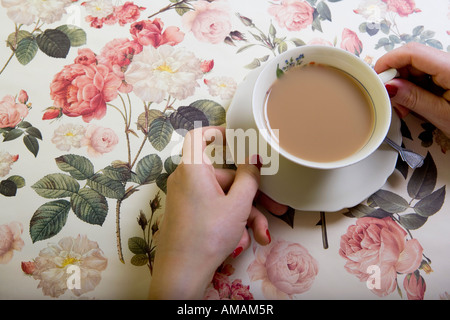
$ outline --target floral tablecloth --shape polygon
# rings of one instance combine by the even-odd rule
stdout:
[[[450,2],[445,0],[244,0],[154,0],[150,1],[74,0],[49,0],[45,1],[1,0],[0,17],[0,135],[0,299],[146,299],[150,282],[159,224],[163,216],[167,177],[173,172],[184,134],[199,120],[204,125],[225,125],[226,111],[237,87],[249,72],[287,49],[307,44],[323,44],[348,50],[373,66],[381,55],[413,40],[446,51],[450,50]],[[413,170],[399,160],[394,172],[380,190],[357,206],[332,213],[289,211],[279,218],[267,213],[273,242],[265,248],[255,245],[235,259],[227,260],[218,270],[204,298],[212,299],[449,299],[450,239],[450,201],[445,192],[450,179],[450,142],[439,130],[422,118],[410,115],[400,120],[404,146],[426,155],[424,166]],[[197,270],[185,270],[186,277]]]

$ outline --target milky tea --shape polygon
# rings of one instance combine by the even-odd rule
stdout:
[[[266,122],[269,129],[279,129],[277,141],[280,147],[292,155],[305,160],[319,162],[330,162],[343,159],[357,152],[367,143],[373,132],[375,116],[371,98],[359,82],[350,75],[334,67],[316,64],[310,64],[305,66],[291,68],[273,83],[266,96],[264,109]]]

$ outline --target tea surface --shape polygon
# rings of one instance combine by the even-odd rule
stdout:
[[[372,133],[374,125],[374,113],[370,97],[360,83],[344,72],[335,68],[321,65],[310,65],[306,66],[293,68],[276,80],[267,94],[265,108],[266,120],[269,128],[279,130],[279,145],[292,155],[309,161],[324,162],[336,161],[347,157],[361,149],[368,141]]]

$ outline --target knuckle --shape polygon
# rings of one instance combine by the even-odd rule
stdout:
[[[413,110],[415,109],[419,100],[419,95],[418,90],[409,90],[404,96],[401,102],[400,103],[410,109]]]

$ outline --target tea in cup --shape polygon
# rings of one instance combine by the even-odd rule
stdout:
[[[396,70],[391,69],[378,76],[373,69],[358,57],[346,51],[337,48],[324,46],[303,46],[285,52],[268,63],[259,74],[254,87],[252,101],[253,117],[262,138],[283,157],[304,166],[322,169],[332,169],[347,166],[363,160],[375,151],[384,140],[390,127],[391,119],[391,103],[383,83],[395,77]]]

